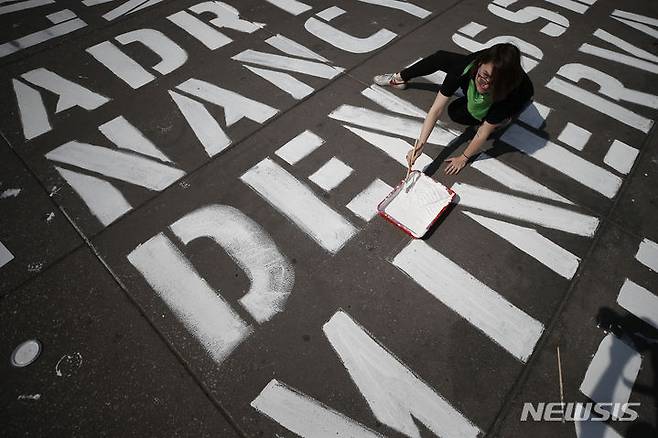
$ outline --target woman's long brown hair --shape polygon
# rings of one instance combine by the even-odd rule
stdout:
[[[495,101],[505,99],[514,89],[518,87],[522,80],[524,72],[521,66],[521,57],[519,49],[514,45],[510,43],[501,43],[493,46],[486,50],[477,57],[471,72],[472,77],[474,78],[481,64],[493,63],[492,80],[492,95]]]

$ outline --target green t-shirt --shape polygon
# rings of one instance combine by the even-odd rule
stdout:
[[[482,121],[488,112],[493,103],[493,99],[490,93],[482,94],[478,92],[473,78],[469,82],[467,93],[467,108],[470,114],[477,120]],[[474,61],[464,69],[463,75],[465,74],[470,70],[474,63]]]

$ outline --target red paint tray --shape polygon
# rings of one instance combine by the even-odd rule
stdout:
[[[420,171],[413,171],[404,179],[395,188],[379,205],[377,209],[379,215],[403,230],[404,232],[417,239],[422,238],[431,227],[446,210],[455,196],[455,192]]]

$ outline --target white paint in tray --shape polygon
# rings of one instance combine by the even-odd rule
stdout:
[[[451,196],[446,187],[420,172],[414,172],[410,176],[383,207],[383,211],[410,231],[414,237],[422,237],[443,208],[450,204]]]

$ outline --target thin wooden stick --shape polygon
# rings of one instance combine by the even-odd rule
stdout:
[[[561,406],[563,410],[562,415],[562,420],[563,424],[565,422],[564,417],[564,404],[563,385],[562,370],[561,366],[561,362],[559,345],[557,345],[557,352],[558,366],[559,376],[560,394]]]

